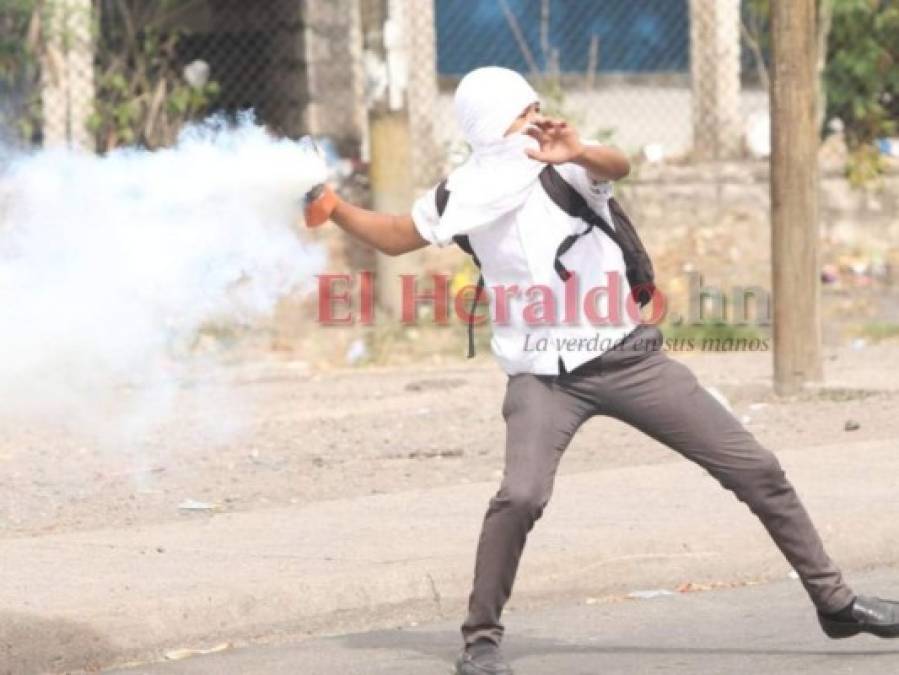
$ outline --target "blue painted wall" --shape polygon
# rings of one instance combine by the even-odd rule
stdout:
[[[689,31],[687,0],[551,0],[549,42],[559,49],[562,72],[585,72],[591,36],[599,36],[599,71],[632,73],[684,71],[688,69]],[[519,49],[503,13],[499,0],[435,0],[439,73],[447,75],[462,74],[481,65],[499,65],[526,72],[527,64]],[[540,0],[507,0],[540,67],[545,66],[540,48]]]

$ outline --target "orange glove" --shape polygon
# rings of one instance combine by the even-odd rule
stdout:
[[[324,183],[316,186],[305,195],[304,202],[304,216],[307,227],[317,227],[325,223],[330,217],[334,210],[340,202],[340,198],[334,190],[328,185]]]

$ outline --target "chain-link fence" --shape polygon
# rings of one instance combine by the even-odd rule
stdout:
[[[216,112],[230,115],[253,109],[257,119],[277,133],[295,137],[314,125],[326,132],[359,126],[364,122],[349,99],[358,99],[361,38],[350,12],[340,11],[354,2],[306,3],[295,0],[268,0],[258,4],[238,0],[3,0],[0,10],[0,129],[6,142],[74,146],[100,151],[133,144],[153,148],[171,144],[185,123]],[[322,99],[332,100],[333,115],[318,109]],[[341,58],[334,59],[329,52],[336,44]]]
[[[488,63],[513,68],[527,75],[540,90],[547,110],[572,118],[587,136],[606,139],[649,161],[767,156],[769,134],[767,93],[770,40],[769,0],[434,0],[269,0],[253,3],[236,0],[4,0],[0,7],[0,127],[5,139],[34,144],[69,144],[102,151],[128,143],[154,147],[170,144],[185,122],[219,110],[231,114],[247,108],[276,132],[295,137],[305,132],[332,135],[344,152],[353,154],[366,144],[366,108],[383,95],[408,106],[419,164],[434,163],[433,154],[420,148],[450,151],[461,142],[452,114],[452,91],[462,74]],[[888,149],[897,116],[896,19],[899,9],[894,0],[859,3],[834,0],[821,3],[822,137],[831,134],[831,155],[845,158],[845,146]]]
[[[692,97],[690,63],[690,27],[688,3],[680,0],[645,0],[638,2],[587,3],[565,0],[499,0],[479,4],[476,12],[453,0],[436,0],[440,116],[446,120],[438,128],[454,132],[450,122],[452,91],[459,78],[472,68],[493,64],[513,68],[529,76],[544,97],[544,106],[549,112],[573,118],[585,135],[608,139],[635,152],[649,145],[650,152],[672,154],[687,152],[692,144]],[[442,140],[450,143],[457,137],[447,134]],[[705,3],[712,12],[716,3]]]
[[[540,91],[546,111],[571,118],[585,136],[613,142],[635,157],[633,179],[620,191],[648,239],[662,274],[670,278],[699,264],[712,276],[746,271],[746,284],[768,283],[768,235],[769,190],[764,159],[770,152],[768,105],[771,40],[769,0],[257,0],[0,0],[0,160],[10,145],[78,147],[102,153],[121,146],[161,147],[171,144],[185,123],[217,113],[233,116],[247,109],[276,134],[328,136],[341,156],[370,161],[370,123],[384,109],[406,113],[408,139],[387,147],[391,156],[408,152],[413,193],[429,186],[466,150],[451,110],[454,86],[466,72],[481,65],[503,65],[523,72]],[[850,190],[843,172],[862,185],[883,178],[887,155],[899,153],[899,41],[899,4],[894,0],[821,0],[818,28],[822,147],[822,232],[825,285],[842,274],[861,284],[885,275],[888,260],[899,270],[895,169],[882,196]],[[372,173],[359,172],[342,188],[351,200],[364,204]],[[353,267],[371,266],[370,250],[339,243]]]
[[[572,0],[490,0],[473,4],[448,0],[434,0],[439,92],[435,128],[442,146],[450,149],[461,141],[452,119],[452,91],[462,74],[475,67],[494,64],[513,68],[527,75],[543,94],[546,108],[574,119],[585,135],[611,141],[649,162],[765,158],[771,153],[768,93],[771,45],[770,0],[617,0],[589,3]],[[899,40],[899,4],[892,0],[864,2],[821,0],[818,21],[820,124],[824,165],[849,171],[861,180],[875,172],[879,156],[896,152],[897,120],[899,116]]]

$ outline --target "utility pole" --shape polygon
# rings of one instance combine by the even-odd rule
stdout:
[[[817,56],[816,0],[791,0],[771,3],[772,21],[773,73],[771,91],[772,146],[771,165],[773,321],[775,391],[779,394],[796,393],[807,383],[821,380],[823,376],[821,347],[818,206]]]

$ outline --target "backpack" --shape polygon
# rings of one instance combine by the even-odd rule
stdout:
[[[592,209],[578,191],[566,181],[551,164],[547,164],[539,175],[541,186],[556,205],[570,216],[582,219],[588,226],[580,232],[569,235],[560,243],[555,253],[554,268],[562,281],[567,281],[571,275],[560,259],[579,239],[596,227],[606,234],[621,250],[633,299],[641,307],[649,303],[655,293],[654,272],[651,260],[632,223],[617,200],[612,197],[608,202],[615,229],[610,226],[601,215]],[[484,286],[484,275],[480,273],[469,313],[468,332],[468,358],[474,357],[474,313]],[[446,208],[450,194],[444,178],[436,187],[435,200],[438,215],[442,216]],[[480,263],[467,234],[453,236],[453,242],[469,255],[480,272]]]

